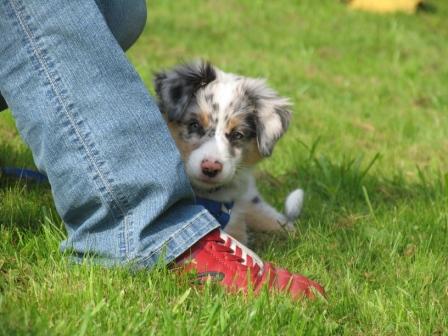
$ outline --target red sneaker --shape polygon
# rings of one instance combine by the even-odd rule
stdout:
[[[215,281],[219,283],[231,291],[239,291],[246,292],[250,286],[256,294],[262,289],[265,285],[270,291],[287,292],[295,299],[304,296],[313,299],[315,296],[314,290],[325,296],[323,287],[317,283],[301,275],[291,273],[284,269],[278,268],[269,263],[263,263],[261,259],[253,252],[230,236],[217,228],[196,243],[187,251],[177,258],[176,263],[182,266],[182,271],[195,271],[198,283],[204,283],[208,280]]]

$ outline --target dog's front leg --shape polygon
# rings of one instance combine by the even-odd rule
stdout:
[[[246,222],[250,229],[257,231],[280,231],[284,230],[294,232],[295,228],[292,221],[289,221],[285,215],[277,211],[276,209],[266,202],[259,196],[255,196],[253,201],[246,202],[245,212],[246,212],[245,218]]]
[[[248,240],[247,225],[246,227],[244,208],[240,202],[234,204],[234,206],[232,210],[229,222],[226,226],[224,230],[228,234],[236,239],[243,244],[248,244]]]
[[[294,222],[298,217],[302,208],[303,198],[303,190],[298,189],[289,194],[285,203],[285,214],[280,213],[272,206],[263,200],[255,185],[255,179],[251,177],[248,190],[244,198],[245,217],[248,227],[253,230],[260,231],[280,231],[284,230],[293,232],[295,231]]]

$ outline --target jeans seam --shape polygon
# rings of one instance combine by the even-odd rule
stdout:
[[[88,140],[84,138],[81,131],[77,126],[75,116],[70,113],[69,109],[70,105],[63,96],[64,88],[58,88],[57,82],[57,78],[53,78],[50,69],[50,64],[48,64],[44,54],[35,37],[32,31],[25,22],[25,14],[19,2],[14,0],[10,0],[11,6],[20,26],[25,34],[32,51],[45,76],[49,82],[50,86],[71,126],[81,144],[81,148],[83,148],[94,170],[102,183],[104,189],[95,182],[100,192],[101,190],[110,196],[105,199],[110,199],[120,212],[124,223],[121,230],[123,230],[124,247],[123,251],[125,257],[129,256],[130,248],[130,240],[129,236],[132,235],[130,215],[120,201],[121,197],[115,194],[112,186],[100,168],[100,162],[98,162],[88,144]],[[90,145],[94,147],[93,141]],[[78,116],[79,121],[83,121]],[[122,200],[125,204],[127,200]]]
[[[88,147],[86,142],[77,126],[73,116],[69,112],[65,101],[59,91],[53,78],[50,73],[48,65],[41,54],[43,54],[36,42],[32,33],[25,24],[17,5],[17,4],[14,0],[10,0],[10,2],[18,20],[20,25],[24,31],[33,50],[34,54],[42,67],[46,76],[50,83],[51,87],[63,109],[65,114],[76,133],[77,137],[81,142],[84,149],[87,153],[89,159],[95,168],[96,172],[100,177],[108,192],[112,197],[113,201],[116,203],[122,214],[124,217],[126,212],[115,196],[110,185],[102,172],[99,168],[97,163],[91,151]]]

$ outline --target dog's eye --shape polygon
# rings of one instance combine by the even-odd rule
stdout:
[[[244,138],[244,134],[240,132],[234,131],[227,135],[228,140],[232,142],[235,142]]]
[[[189,125],[188,123],[189,129],[194,130],[196,130],[200,128],[200,124],[195,120],[191,121],[190,121]]]
[[[188,128],[188,132],[191,133],[197,133],[201,135],[203,134],[203,128],[197,120],[192,120],[187,124]]]

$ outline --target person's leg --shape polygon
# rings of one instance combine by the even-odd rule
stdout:
[[[132,260],[143,266],[152,266],[164,250],[166,261],[173,260],[195,242],[219,224],[199,206],[192,205],[192,192],[177,151],[159,111],[136,72],[127,60],[94,0],[77,2],[49,0],[44,2],[30,2],[18,0],[0,0],[0,89],[12,111],[20,133],[32,150],[36,166],[46,173],[50,181],[57,210],[67,227],[68,239],[62,245],[64,250],[72,250],[80,256],[86,253],[99,255],[107,263],[119,263]]]
[[[121,47],[124,51],[128,50],[135,42],[142,32],[145,26],[147,17],[147,10],[145,0],[95,0],[111,32]],[[0,91],[0,112],[8,108],[8,107]]]

